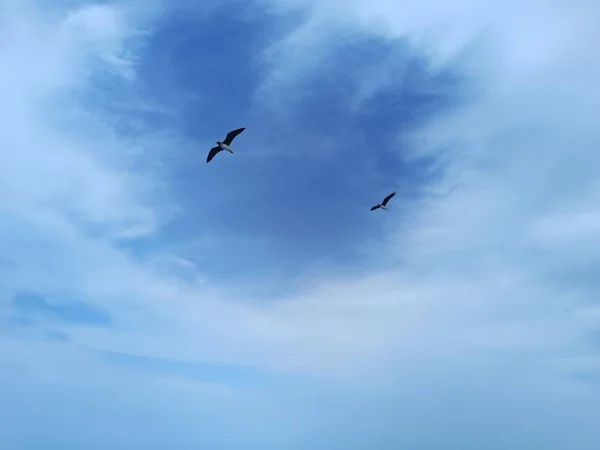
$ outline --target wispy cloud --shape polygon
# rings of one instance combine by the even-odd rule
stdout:
[[[596,179],[598,131],[600,61],[592,44],[600,38],[594,19],[600,11],[594,2],[547,3],[418,2],[301,0],[240,7],[228,15],[212,4],[203,9],[153,2],[148,11],[135,2],[72,5],[52,8],[30,1],[2,5],[0,72],[0,278],[0,385],[9,431],[0,442],[11,448],[81,447],[105,437],[102,448],[223,445],[229,448],[421,448],[460,447],[595,448],[599,354],[597,288],[600,187]],[[204,146],[237,125],[250,125],[235,156],[205,165]],[[393,213],[376,215],[367,209],[390,190],[399,190]],[[88,313],[102,310],[102,327]],[[34,434],[24,424],[41,423]]]

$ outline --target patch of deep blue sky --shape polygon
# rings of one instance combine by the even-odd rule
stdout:
[[[392,41],[366,34],[341,33],[339,40],[332,40],[324,67],[301,82],[298,95],[289,92],[280,99],[269,98],[281,108],[290,107],[281,115],[269,108],[255,95],[269,67],[260,54],[268,45],[305,21],[303,14],[281,15],[263,12],[249,6],[232,9],[231,5],[207,13],[175,12],[164,16],[157,24],[140,60],[139,93],[149,102],[173,113],[164,115],[144,115],[146,121],[157,128],[175,127],[191,145],[171,149],[183,163],[171,168],[170,190],[175,202],[182,208],[182,214],[148,242],[135,244],[136,250],[175,246],[180,248],[189,242],[212,238],[213,244],[183,254],[198,263],[202,271],[212,276],[225,276],[231,283],[269,274],[272,281],[289,277],[316,261],[353,267],[362,265],[359,248],[366,240],[381,239],[387,217],[369,212],[370,206],[395,189],[399,198],[409,199],[421,196],[420,188],[428,179],[429,161],[407,162],[396,139],[399,130],[409,131],[443,110],[455,106],[461,94],[460,77],[451,69],[430,73],[426,60],[413,52],[403,41]],[[356,109],[352,105],[364,76],[381,71],[386,60],[391,82]],[[236,155],[220,154],[208,166],[205,162],[207,150],[228,131],[241,126],[249,127],[235,142]]]

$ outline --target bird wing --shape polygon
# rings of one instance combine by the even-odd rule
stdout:
[[[372,211],[373,211],[380,208],[380,205],[376,205],[374,206],[369,210]]]
[[[211,148],[208,154],[207,159],[207,163],[208,163],[213,159],[215,155],[221,151],[223,149],[219,146],[217,146],[212,148]]]
[[[389,201],[395,194],[395,192],[392,193],[385,198],[382,203],[383,206],[386,206]]]
[[[245,127],[244,127],[229,132],[223,142],[226,145],[230,145],[236,136],[238,135],[245,130]]]

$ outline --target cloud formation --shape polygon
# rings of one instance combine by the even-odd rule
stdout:
[[[597,416],[599,306],[597,302],[600,186],[596,179],[598,131],[594,121],[600,112],[600,60],[593,45],[600,37],[595,21],[600,9],[593,1],[508,3],[495,6],[472,0],[456,2],[290,0],[246,7],[247,35],[255,36],[252,19],[271,32],[246,48],[247,76],[230,78],[253,89],[235,119],[250,118],[249,110],[259,111],[261,120],[280,117],[280,125],[315,110],[309,98],[348,99],[346,116],[331,106],[324,115],[304,118],[315,137],[297,137],[311,163],[301,167],[335,173],[334,157],[359,151],[349,143],[342,151],[321,138],[328,131],[318,126],[332,116],[351,124],[364,117],[372,120],[362,133],[390,136],[386,153],[373,158],[403,163],[413,175],[422,161],[433,161],[414,177],[419,194],[397,199],[396,212],[382,216],[384,237],[346,230],[366,263],[361,267],[297,256],[298,280],[285,284],[284,294],[257,301],[251,286],[278,284],[264,274],[281,268],[266,258],[262,276],[248,275],[244,289],[232,288],[226,277],[258,263],[261,222],[255,224],[256,235],[240,236],[235,221],[253,212],[226,190],[257,193],[270,186],[267,175],[291,160],[285,155],[259,173],[260,156],[239,157],[264,180],[252,186],[227,179],[224,163],[205,176],[202,150],[231,107],[194,121],[193,137],[179,108],[199,100],[214,109],[222,104],[205,86],[226,90],[214,77],[149,94],[143,87],[164,73],[143,64],[167,39],[155,40],[162,23],[185,6],[154,3],[147,12],[136,2],[74,5],[51,9],[34,2],[9,2],[1,7],[2,32],[0,87],[2,93],[0,143],[0,349],[0,390],[7,406],[2,417],[9,425],[0,442],[11,448],[77,448],[104,439],[102,448],[220,445],[230,448],[437,448],[441,446],[501,448],[592,449],[599,436],[591,418]],[[376,179],[377,163],[360,173],[362,158],[348,155],[353,162],[337,168],[346,175],[317,188],[329,201],[352,185],[349,180],[363,173]],[[54,320],[73,301],[107,313],[102,327],[82,319]],[[422,94],[413,104],[416,111],[431,97],[434,112],[409,121],[399,105],[416,91]],[[284,235],[279,242],[294,259],[310,237]],[[308,216],[317,196],[310,180],[299,179],[311,200],[296,207],[295,214]],[[315,234],[346,226],[327,217],[323,207],[322,223],[305,221]],[[236,208],[238,213],[210,223],[211,207]],[[260,78],[250,77],[250,50],[260,50]],[[398,86],[405,92],[370,116],[368,112]],[[206,10],[185,9],[184,13],[200,22],[219,8],[211,4]],[[224,250],[222,276],[203,269]],[[198,163],[185,182],[177,179],[190,159]],[[370,216],[353,216],[343,208],[338,211],[365,228]],[[361,66],[351,55],[360,48],[373,58]],[[285,218],[265,208],[265,221],[281,225]],[[268,142],[268,130],[259,128],[252,147]],[[331,161],[315,152],[309,142],[330,148]],[[386,174],[378,189],[407,175]],[[38,299],[18,309],[23,291]],[[205,58],[218,66],[219,54],[204,48]],[[258,380],[252,388],[243,384],[250,370]],[[218,199],[195,199],[209,187]],[[23,430],[32,420],[40,424],[35,434]],[[194,189],[193,202],[179,191],[181,187]],[[192,81],[197,67],[190,62],[185,73]],[[232,157],[233,174],[244,172]],[[208,382],[209,363],[218,369]],[[337,97],[332,94],[336,85],[345,87]],[[239,76],[245,66],[231,67]],[[356,72],[342,72],[350,63]]]

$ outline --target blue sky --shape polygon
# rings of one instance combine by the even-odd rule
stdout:
[[[286,0],[204,2],[172,1],[8,1],[0,3],[0,61],[7,70],[0,72],[0,281],[0,447],[14,449],[309,449],[596,449],[600,438],[596,423],[599,411],[599,284],[600,188],[597,181],[600,60],[592,43],[599,40],[597,2],[578,0],[563,6],[533,0],[492,5],[482,1]],[[235,154],[222,153],[206,165],[206,152],[230,130],[244,126],[248,129],[234,141]],[[397,191],[388,213],[368,209],[391,191]]]

